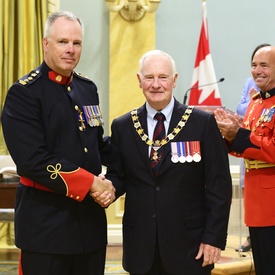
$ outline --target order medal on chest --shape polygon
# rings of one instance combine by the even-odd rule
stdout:
[[[201,159],[200,142],[198,141],[183,141],[181,142],[171,142],[171,150],[172,154],[171,161],[174,163],[178,163],[178,162],[182,163],[189,162],[189,163],[193,161],[198,163]]]
[[[102,115],[100,110],[99,105],[89,105],[79,106],[81,105],[75,103],[74,108],[77,112],[78,119],[79,123],[79,129],[81,132],[85,131],[87,124],[91,127],[103,126],[104,124]],[[49,71],[48,74],[49,79],[61,85],[64,85],[69,95],[72,99],[73,101],[73,95],[74,91],[73,86],[73,73],[68,77],[59,74],[54,71]]]
[[[75,104],[75,108],[78,113],[78,120],[80,124],[79,126],[79,130],[81,131],[85,131],[86,127],[86,124],[90,126],[91,127],[95,127],[102,126],[105,124],[104,123],[100,109],[98,105],[92,105],[82,106],[82,108],[80,108],[76,105]]]
[[[266,99],[264,101],[264,99],[260,97],[256,99],[255,100],[252,106],[248,111],[248,114],[243,123],[243,124],[245,128],[254,132],[259,128],[257,127],[264,127],[265,124],[270,122],[272,119],[274,115],[275,111],[275,104],[271,103],[275,103],[274,100],[272,101],[269,100],[270,97],[273,96],[268,93],[264,94]]]
[[[137,114],[137,109],[134,109],[131,113],[131,115],[134,127],[137,133],[140,137],[142,141],[152,148],[154,152],[151,158],[152,161],[158,162],[160,161],[160,157],[158,152],[161,147],[169,143],[171,147],[171,162],[175,163],[179,162],[184,163],[185,161],[190,162],[194,161],[198,163],[201,159],[200,150],[200,145],[199,141],[175,142],[171,142],[185,126],[193,110],[193,106],[189,106],[186,110],[184,114],[182,115],[181,119],[171,133],[168,133],[165,139],[159,140],[154,140],[149,138],[142,127]],[[177,148],[183,148],[181,149]]]

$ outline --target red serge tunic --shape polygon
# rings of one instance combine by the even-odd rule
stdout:
[[[255,227],[268,226],[275,226],[275,124],[275,88],[265,93],[261,92],[255,95],[253,99],[249,105],[243,121],[243,127],[239,130],[235,139],[230,147],[230,154],[239,157],[243,157],[248,164],[255,164],[251,167],[246,166],[244,195],[245,209],[245,222],[247,226]],[[256,165],[260,163],[258,167]]]

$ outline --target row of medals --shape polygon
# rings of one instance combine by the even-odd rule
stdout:
[[[102,126],[104,125],[104,122],[98,105],[93,105],[91,106],[83,106],[83,112],[80,110],[78,110],[79,114],[79,121],[81,124],[79,128],[81,131],[85,130],[85,126],[84,122],[86,121],[91,127]],[[83,115],[84,113],[84,117]]]
[[[183,163],[187,162],[189,163],[193,161],[196,162],[200,162],[201,158],[200,154],[199,153],[195,153],[193,156],[189,155],[185,156],[185,155],[172,154],[171,161],[174,163],[179,163],[177,162]]]
[[[199,142],[195,141],[194,143],[196,143],[198,147],[196,152],[193,152],[193,155],[190,154],[193,142],[171,142],[171,161],[174,163],[179,163],[177,162],[183,163],[187,162],[189,163],[193,161],[196,162],[200,162],[201,158],[199,147]],[[189,149],[188,150],[183,149],[185,148]],[[187,151],[187,155],[185,152]]]
[[[196,162],[200,162],[201,160],[201,156],[198,149],[198,152],[194,152],[194,154],[193,155],[189,154],[186,155],[184,151],[186,150],[178,150],[178,148],[176,147],[172,146],[176,143],[171,142],[171,161],[174,163],[179,163],[177,162],[183,163],[187,162],[189,163],[193,161]],[[156,140],[154,145],[153,148],[155,152],[153,153],[152,160],[156,161],[157,162],[159,161],[161,157],[159,156],[158,155],[158,148],[159,150],[161,146],[157,146],[160,142]],[[177,142],[176,144],[180,144],[181,148],[185,147],[184,146],[184,142],[180,142],[180,143]],[[189,152],[191,151],[190,149]]]

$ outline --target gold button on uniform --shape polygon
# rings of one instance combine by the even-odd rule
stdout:
[[[57,75],[55,79],[56,79],[57,82],[61,82],[62,80],[62,76],[61,75]]]
[[[84,148],[84,152],[87,153],[88,151],[88,149],[86,148]]]

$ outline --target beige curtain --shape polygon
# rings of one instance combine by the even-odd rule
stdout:
[[[0,89],[1,111],[3,106],[6,95],[9,88],[18,78],[20,78],[39,65],[43,59],[43,53],[42,44],[43,30],[46,19],[49,14],[59,9],[59,0],[53,0],[49,1],[43,0],[0,0],[0,7],[3,7],[0,11],[0,20],[1,24],[0,33],[0,63],[1,67],[0,78]],[[14,246],[14,224],[7,222],[0,222],[0,247],[5,248]],[[0,155],[8,154],[5,144],[2,132],[2,126],[0,123]]]
[[[0,7],[2,7],[0,14],[1,29],[0,30],[0,63],[1,67],[0,78],[0,89],[1,111],[3,106],[7,91],[12,84],[19,78],[23,76],[36,67],[42,62],[43,58],[42,40],[45,22],[48,14],[59,9],[59,0],[51,0],[47,1],[43,0],[0,0]],[[0,138],[0,154],[8,154],[3,137],[1,125]]]

